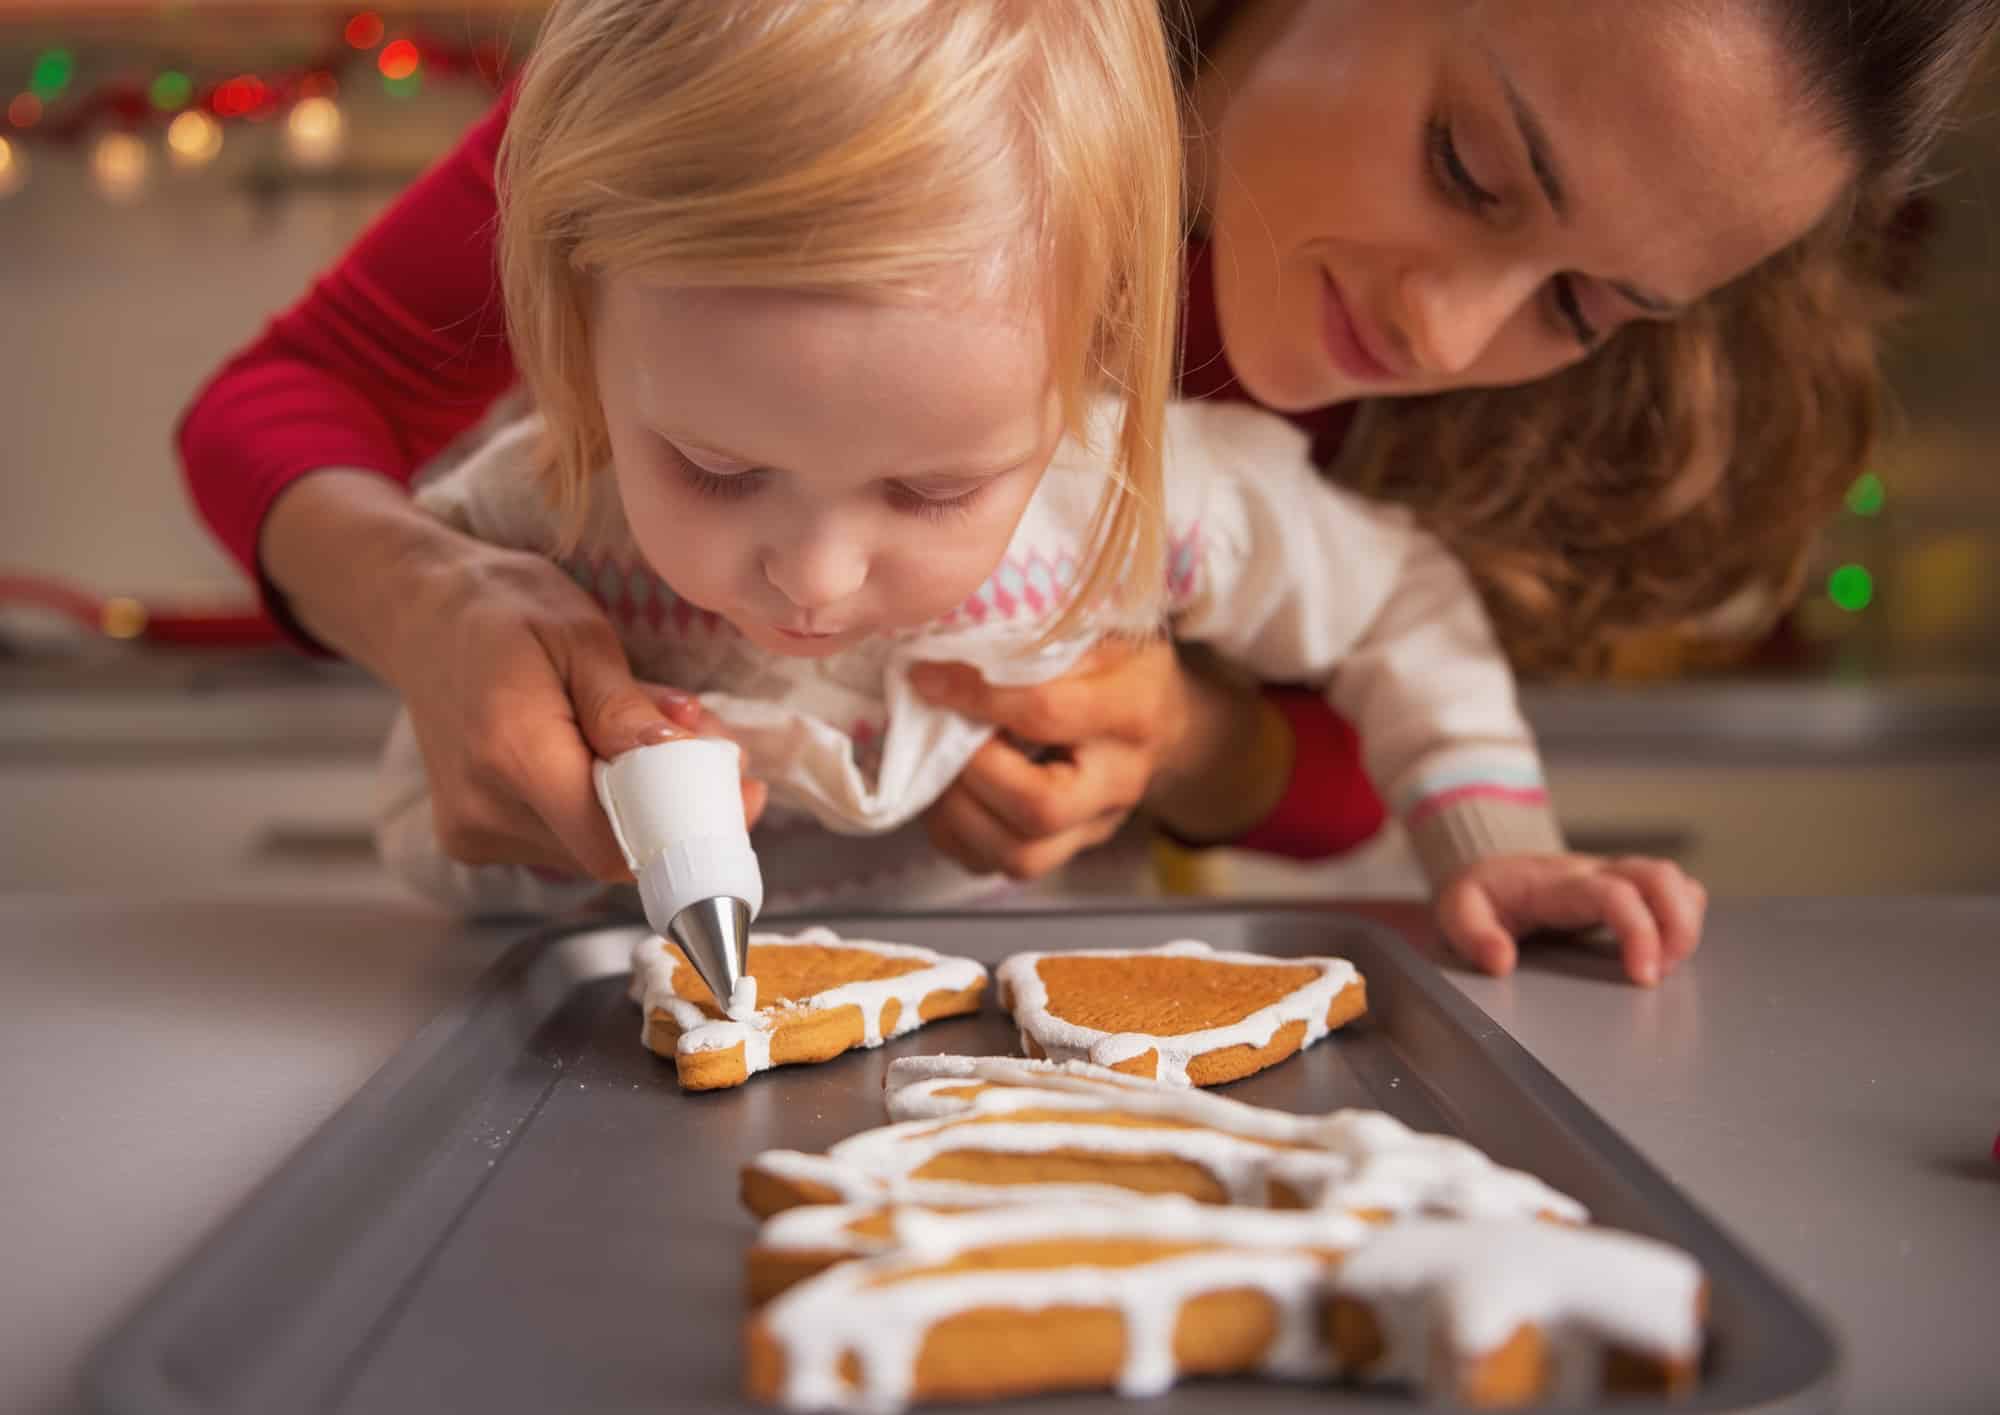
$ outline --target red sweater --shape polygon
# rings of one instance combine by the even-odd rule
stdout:
[[[261,522],[282,490],[308,473],[331,466],[373,471],[407,486],[416,470],[472,425],[515,380],[495,273],[496,198],[493,167],[509,110],[504,98],[448,155],[399,198],[306,296],[218,371],[186,412],[178,432],[188,487],[201,514],[227,549],[256,580],[272,617],[307,642],[256,563]],[[1362,769],[1355,734],[1314,692],[1274,688],[1269,695],[1290,721],[1297,747],[1293,773],[1284,797],[1269,817],[1239,843],[1243,847],[1309,858],[1340,853],[1373,835],[1385,814]],[[1187,396],[1243,398],[1222,352],[1205,244],[1190,249],[1184,359]],[[1296,418],[1325,453],[1345,434],[1349,412],[1338,407]]]

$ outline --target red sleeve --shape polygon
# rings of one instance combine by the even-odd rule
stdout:
[[[1306,860],[1325,858],[1350,851],[1373,837],[1386,821],[1386,810],[1363,766],[1358,734],[1318,693],[1298,688],[1266,687],[1264,697],[1287,718],[1294,740],[1293,767],[1283,795],[1264,820],[1231,844],[1236,848]]]
[[[515,380],[497,284],[494,164],[511,99],[504,96],[459,145],[399,198],[297,305],[273,321],[256,341],[229,360],[197,396],[179,423],[178,438],[186,481],[199,512],[233,557],[256,578],[274,615],[285,623],[282,605],[257,569],[257,544],[263,519],[281,491],[309,472],[332,467],[368,470],[407,484],[417,468],[475,422]]]
[[[1266,687],[1264,696],[1288,719],[1295,741],[1294,765],[1284,794],[1268,818],[1232,844],[1239,848],[1303,859],[1316,859],[1345,853],[1371,838],[1386,820],[1385,808],[1362,767],[1359,739],[1353,728],[1317,694],[1297,689]],[[1183,397],[1249,401],[1229,366],[1215,306],[1213,274],[1207,242],[1197,239],[1187,243],[1184,290],[1181,393]],[[1336,406],[1290,417],[1313,441],[1314,456],[1324,465],[1332,459],[1352,424],[1352,405]]]

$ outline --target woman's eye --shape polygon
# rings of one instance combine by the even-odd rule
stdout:
[[[1595,347],[1601,336],[1601,332],[1584,313],[1577,292],[1575,280],[1566,274],[1554,277],[1550,288],[1558,319],[1565,333],[1571,336],[1587,350]]]
[[[962,491],[944,492],[919,488],[903,483],[890,483],[887,493],[891,505],[899,511],[926,519],[947,519],[968,510],[989,484],[982,483]]]
[[[1428,124],[1426,146],[1434,179],[1447,195],[1460,204],[1476,211],[1502,202],[1500,196],[1486,189],[1474,178],[1462,159],[1449,124],[1440,119],[1434,119]]]

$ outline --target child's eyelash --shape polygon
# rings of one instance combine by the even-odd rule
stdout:
[[[888,493],[891,504],[898,510],[922,519],[938,521],[949,520],[966,514],[985,489],[983,484],[958,495],[940,498],[923,495],[908,487],[891,484]]]
[[[761,477],[755,469],[726,476],[710,472],[682,457],[682,470],[692,489],[702,495],[723,500],[741,499],[754,493],[760,485]]]

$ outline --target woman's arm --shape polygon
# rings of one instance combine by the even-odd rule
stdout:
[[[257,580],[275,617],[296,631],[296,619],[272,585],[291,579],[311,594],[310,568],[265,560],[299,543],[290,537],[263,544],[266,520],[294,483],[315,472],[336,467],[405,485],[420,466],[473,424],[515,380],[496,283],[494,244],[497,215],[493,168],[509,105],[503,98],[457,147],[392,205],[313,289],[222,368],[195,399],[180,423],[179,442],[187,484],[200,513],[231,554]],[[305,619],[339,613],[339,606],[299,604]],[[341,522],[323,528],[339,536]]]
[[[311,644],[347,654],[403,695],[429,777],[435,826],[444,850],[461,862],[521,864],[622,879],[625,866],[591,790],[590,762],[700,722],[697,707],[636,683],[610,622],[588,596],[544,558],[480,543],[429,517],[411,501],[406,487],[415,470],[472,425],[514,380],[493,262],[497,209],[492,170],[509,108],[504,98],[454,150],[387,210],[330,274],[214,377],[185,415],[179,433],[188,486],[204,518],[259,585],[274,616]]]
[[[1077,853],[1107,839],[1142,802],[1172,832],[1190,842],[1237,844],[1310,859],[1337,854],[1372,836],[1384,820],[1382,807],[1363,771],[1355,736],[1318,695],[1288,690],[1259,690],[1207,660],[1185,658],[1163,638],[1140,645],[1101,649],[1070,675],[1048,683],[1019,687],[990,686],[969,666],[923,665],[912,680],[928,700],[1002,727],[925,817],[936,845],[970,869],[1032,879],[1051,873]],[[1037,761],[1010,744],[1009,737],[1064,749]]]

